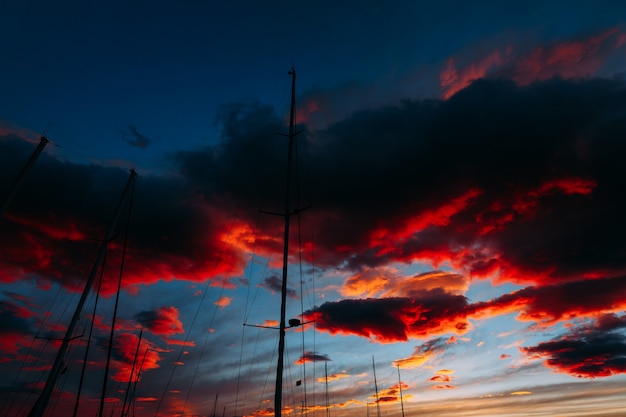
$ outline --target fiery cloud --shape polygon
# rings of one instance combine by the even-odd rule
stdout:
[[[469,327],[469,323],[462,313],[462,309],[466,306],[466,299],[461,296],[448,294],[441,290],[418,291],[415,298],[396,298],[343,300],[336,302],[326,302],[316,309],[305,313],[306,320],[315,320],[317,329],[335,334],[351,334],[366,337],[381,343],[390,343],[396,341],[405,341],[412,337],[423,337],[429,335],[443,334],[451,331],[460,334],[466,332]]]
[[[345,282],[341,290],[341,294],[347,297],[392,297],[409,296],[414,292],[422,290],[429,290],[438,288],[442,288],[449,292],[453,293],[464,294],[469,285],[469,280],[465,277],[459,274],[441,271],[432,271],[409,277],[402,276],[396,269],[387,267],[380,267],[375,269],[365,268],[360,272],[348,278]]]
[[[568,333],[559,338],[530,347],[523,347],[519,349],[531,359],[545,358],[546,365],[558,372],[565,373],[582,378],[594,378],[626,373],[626,338],[623,331],[626,327],[626,316],[611,315],[602,315],[593,323],[588,325],[570,329]]]
[[[295,361],[295,364],[303,364],[309,362],[326,362],[331,360],[327,355],[317,354],[319,353],[307,351],[299,359]]]
[[[218,299],[218,300],[214,302],[214,304],[222,309],[226,307],[231,304],[232,298],[230,297],[223,296]]]
[[[518,311],[518,319],[522,321],[532,321],[541,326],[547,326],[552,325],[559,321],[564,321],[580,317],[589,316],[593,317],[605,312],[616,312],[623,311],[626,306],[626,282],[623,277],[579,281],[549,286],[537,287],[528,287],[483,303],[476,303],[471,306],[474,318],[486,317]]]
[[[460,69],[456,65],[455,58],[449,58],[445,67],[440,74],[440,85],[445,99],[449,98],[475,80],[489,76],[510,78],[523,85],[540,80],[544,80],[558,75],[564,78],[579,78],[595,74],[606,60],[610,54],[614,54],[623,44],[622,40],[624,35],[617,29],[611,29],[599,34],[583,39],[565,41],[551,45],[537,47],[528,53],[515,52],[513,47],[509,46],[503,51],[496,50],[483,59],[468,64]]]
[[[143,311],[137,314],[136,318],[139,323],[156,335],[161,335],[170,336],[177,334],[184,333],[183,325],[178,316],[178,309],[175,307],[169,307],[162,307],[157,310],[147,311]]]
[[[445,350],[446,341],[438,337],[437,339],[433,339],[419,346],[416,346],[414,351],[409,357],[396,360],[393,362],[393,366],[398,366],[402,368],[413,368],[422,366],[428,361],[435,358]]]
[[[116,335],[113,347],[113,356],[114,360],[113,367],[116,370],[112,377],[115,381],[120,382],[137,381],[142,373],[149,370],[158,368],[160,359],[159,350],[154,344],[143,338],[138,348],[139,338],[135,333],[122,333]]]
[[[449,375],[435,375],[428,379],[430,380],[428,381],[442,383],[447,383],[451,382],[453,377]]]

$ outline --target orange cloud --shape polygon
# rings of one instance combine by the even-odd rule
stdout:
[[[336,374],[338,373],[328,374],[328,382],[335,381],[341,379],[352,377],[354,375],[351,375],[346,373],[342,373]],[[326,377],[319,377],[318,376],[317,381],[321,383],[325,383],[326,381]]]
[[[214,304],[222,309],[231,304],[232,298],[230,297],[223,296],[219,298]]]
[[[398,366],[402,368],[415,368],[421,366],[430,360],[436,357],[443,352],[446,344],[442,339],[433,339],[423,344],[415,347],[414,351],[411,356],[393,361],[392,365],[397,367]]]
[[[435,375],[430,378],[429,377],[429,381],[435,382],[439,382],[446,383],[451,382],[453,377],[452,377],[448,375]]]
[[[346,280],[340,291],[343,296],[362,297],[371,297],[375,296],[384,297],[409,296],[414,292],[442,288],[451,293],[463,294],[469,286],[469,280],[459,274],[441,271],[431,271],[407,277],[399,273],[394,267],[379,267],[377,268],[365,268],[360,272],[353,275]]]
[[[450,385],[436,385],[432,387],[432,389],[439,390],[451,389],[455,389],[457,387]]]

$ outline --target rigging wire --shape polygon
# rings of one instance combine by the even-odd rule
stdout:
[[[48,323],[52,322],[53,314],[43,314],[44,319],[40,324],[37,332],[33,339],[33,340],[24,361],[22,362],[22,366],[25,366],[26,362],[31,355],[32,350],[33,350],[38,339],[42,339],[41,334],[43,330],[51,328],[59,328],[61,320],[60,318],[65,314],[70,303],[70,301],[66,301],[61,303],[65,307],[61,313],[60,313],[56,323],[51,325]],[[63,285],[58,283],[55,295],[48,304],[42,309],[46,312],[53,312],[52,308],[59,303],[57,300],[69,297],[71,301],[74,294],[69,294],[63,291]],[[29,368],[28,375],[30,376],[37,371],[39,365],[42,360],[45,353],[45,347],[40,347],[36,353],[34,365]],[[25,396],[19,409],[18,414],[23,413],[29,403],[30,398],[36,393],[31,390],[29,390],[27,395]],[[42,383],[45,378],[45,374],[40,372],[34,383],[38,384]]]
[[[87,340],[87,344],[85,350],[83,361],[76,398],[73,414],[73,417],[76,417],[79,406],[80,398],[82,391],[88,357],[90,349],[94,325],[102,282],[106,261],[106,251],[102,263],[100,272],[100,276],[96,293],[90,328]]]
[[[271,372],[273,367],[274,357],[275,352],[277,351],[278,343],[278,337],[276,337],[276,342],[274,346],[274,349],[272,349],[272,354],[270,359],[269,362],[268,368],[262,391],[257,408],[257,410],[261,410],[262,404],[264,400],[262,399],[265,395],[265,393],[270,375],[274,375],[274,372]]]
[[[198,372],[199,366],[202,360],[210,333],[207,331],[202,345],[199,359],[194,370],[190,384],[190,388],[187,393],[183,407],[183,416],[187,406],[196,377]],[[234,228],[236,220],[238,220],[240,212],[240,207],[236,213],[235,217],[233,219],[225,240],[228,241]],[[208,328],[212,330],[214,322],[219,307],[216,301],[212,316],[209,322]],[[222,278],[222,283],[220,289],[217,299],[219,301],[223,295],[223,294],[227,280]],[[225,251],[226,244],[224,241],[222,255]],[[202,305],[200,304],[198,308],[197,314],[202,306]],[[189,332],[192,331],[190,327]],[[207,289],[208,292],[208,286]]]
[[[237,416],[241,375],[241,370],[243,362],[243,354],[245,337],[245,324],[248,318],[248,308],[250,296],[250,290],[255,262],[256,250],[256,239],[255,239],[252,246],[252,251],[251,258],[249,262],[248,275],[246,294],[243,316],[243,323],[241,337],[239,364],[236,387],[235,404],[235,410],[234,415]],[[256,231],[260,223],[260,219],[261,211],[258,209],[256,219]],[[252,302],[256,299],[256,295],[258,292],[259,288],[258,286],[253,297]],[[246,390],[246,396],[247,394],[247,388]],[[244,400],[245,402],[245,395]]]
[[[208,280],[204,290],[198,307],[192,319],[189,329],[186,333],[185,339],[179,350],[175,363],[179,363],[184,349],[188,344],[189,339],[191,332],[199,315],[200,310],[207,296],[210,285],[213,281],[217,268],[222,263],[222,258],[226,249],[226,239],[223,243],[214,265],[210,280]],[[158,416],[162,404],[173,378],[177,366],[174,366],[169,376],[164,390],[161,396],[155,412],[155,417]],[[228,237],[233,230],[235,221],[238,217],[239,213],[239,209],[238,209],[229,230]],[[187,401],[186,399],[184,407],[186,407]],[[195,372],[194,377],[195,379]]]
[[[110,363],[113,346],[114,333],[117,316],[118,307],[124,268],[127,249],[128,240],[134,197],[135,182],[133,180],[130,192],[130,199],[128,208],[127,221],[126,225],[121,258],[118,282],[115,302],[108,347],[107,354],[107,358],[100,401],[99,412],[99,417],[103,417],[103,412],[107,386]]]

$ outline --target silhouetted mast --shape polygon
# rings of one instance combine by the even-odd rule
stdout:
[[[118,204],[114,218],[105,238],[102,242],[97,258],[93,266],[80,299],[74,313],[66,332],[45,385],[43,390],[27,417],[42,417],[49,402],[56,382],[64,365],[63,360],[73,333],[81,313],[84,304],[89,293],[98,269],[107,249],[108,243],[112,238],[122,210],[123,204],[128,194],[133,188],[135,179],[137,175],[135,171],[131,170],[130,175],[125,187],[121,198]]]
[[[211,416],[214,417],[216,417],[217,402],[218,400],[219,393],[217,393],[215,397],[215,399],[212,414]]]
[[[290,203],[291,179],[291,170],[295,133],[295,89],[296,75],[294,67],[288,72],[292,77],[290,117],[288,140],[288,153],[284,215],[284,241],[283,262],[281,296],[281,304],[279,334],[278,355],[277,372],[275,388],[274,409],[275,417],[281,417],[282,407],[282,385],[284,354],[285,336],[286,322],[285,324],[286,308],[287,280],[288,260],[288,250],[291,212]]]
[[[377,411],[377,417],[381,417],[380,411],[380,407],[378,391],[377,384],[376,374],[375,367],[374,356],[372,356],[373,372],[375,387],[375,391]]]
[[[34,164],[40,154],[43,150],[46,145],[49,141],[45,136],[41,136],[40,141],[38,145],[25,165],[22,169],[20,173],[12,187],[9,193],[0,210],[0,217],[3,217],[5,212],[11,204],[14,197],[22,183],[26,175],[30,170]]]
[[[400,376],[400,368],[399,364],[397,365],[398,375],[399,387],[401,403],[402,417],[405,417],[403,401],[402,386],[402,384]]]
[[[326,411],[326,417],[330,417],[329,402],[328,383],[327,363],[325,360],[325,391]]]

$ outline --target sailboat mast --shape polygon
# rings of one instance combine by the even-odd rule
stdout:
[[[100,248],[97,258],[93,266],[78,304],[76,308],[58,352],[42,392],[27,417],[42,417],[50,400],[54,387],[64,365],[63,360],[73,333],[92,285],[100,264],[105,255],[108,243],[113,237],[117,223],[121,213],[123,205],[128,193],[132,190],[137,173],[131,169],[129,178],[117,207],[114,219],[109,229],[105,238],[102,242]]]
[[[329,404],[328,382],[327,363],[328,362],[324,362],[325,366],[325,397],[326,413],[326,417],[330,417]]]
[[[402,385],[400,374],[400,366],[398,363],[397,367],[398,375],[398,379],[399,383],[398,383],[400,395],[401,403],[402,417],[405,417],[403,400]]]
[[[30,170],[36,161],[38,157],[43,150],[46,145],[49,141],[45,136],[41,136],[40,141],[38,145],[25,165],[22,169],[18,177],[12,187],[9,193],[0,210],[0,217],[4,216],[4,214],[9,207],[12,201],[20,187],[26,175]]]
[[[275,417],[281,417],[282,405],[282,385],[284,354],[285,336],[286,321],[285,323],[286,309],[287,279],[289,238],[291,209],[290,204],[291,178],[292,158],[295,134],[295,89],[296,75],[294,67],[288,72],[292,77],[291,96],[290,117],[288,141],[288,151],[286,183],[284,217],[284,241],[281,298],[280,322],[279,329],[278,360],[274,402],[274,413]]]
[[[380,410],[380,406],[378,390],[377,383],[375,365],[374,356],[372,356],[373,374],[374,378],[375,390],[375,394],[377,410],[377,417],[381,417]]]

